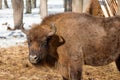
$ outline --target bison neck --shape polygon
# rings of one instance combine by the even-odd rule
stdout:
[[[47,66],[51,67],[55,67],[58,60],[54,57],[53,57],[50,55],[49,54],[46,58],[46,61],[45,62]]]

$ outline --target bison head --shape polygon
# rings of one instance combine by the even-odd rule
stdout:
[[[47,57],[48,54],[49,56],[49,46],[50,48],[49,42],[53,35],[55,35],[56,31],[56,28],[52,23],[51,28],[52,29],[48,28],[50,29],[46,28],[49,26],[47,25],[36,25],[38,24],[32,26],[34,27],[28,31],[27,31],[23,28],[20,29],[27,35],[27,36],[29,51],[29,60],[32,64],[36,64],[41,63],[45,61]]]

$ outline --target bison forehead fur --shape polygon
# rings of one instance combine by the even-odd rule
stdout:
[[[97,18],[87,14],[72,13],[71,12],[67,13],[62,13],[54,15],[49,16],[44,19],[40,25],[36,25],[30,30],[29,35],[32,35],[31,39],[33,37],[34,37],[33,42],[36,41],[37,38],[38,40],[37,44],[40,44],[39,40],[44,40],[44,38],[47,38],[47,34],[51,31],[50,27],[53,22],[56,28],[57,28],[57,32],[54,35],[53,34],[48,42],[48,44],[47,57],[44,57],[46,63],[53,63],[57,62],[58,68],[59,66],[59,71],[63,77],[64,80],[81,80],[82,66],[84,64],[95,66],[100,66],[105,65],[115,60],[118,70],[120,70],[120,26],[120,18],[119,16],[108,18]],[[63,41],[62,44],[60,43],[61,39]],[[39,49],[39,46],[37,46],[36,50]]]

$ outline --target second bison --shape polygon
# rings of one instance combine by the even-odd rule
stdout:
[[[70,12],[68,13],[62,13],[46,17],[41,23],[42,24],[37,24],[33,25],[33,28],[28,31],[27,31],[23,29],[21,30],[26,33],[28,39],[29,55],[29,59],[32,64],[38,64],[43,66],[44,65],[53,66],[57,65],[60,73],[62,75],[63,79],[64,80],[81,80],[82,71],[82,67],[84,64],[94,66],[100,66],[105,65],[114,61],[115,61],[118,69],[120,72],[120,17],[118,16],[110,18],[97,18],[87,14],[72,13]]]

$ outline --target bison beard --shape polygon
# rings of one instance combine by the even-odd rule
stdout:
[[[110,63],[114,61],[116,61],[116,65],[119,71],[120,71],[120,16],[117,16],[109,18],[102,18],[94,17],[90,15],[86,14],[82,14],[69,12],[65,13],[62,13],[49,16],[42,20],[41,24],[36,24],[32,25],[32,29],[28,31],[24,30],[22,26],[21,29],[27,36],[28,37],[29,49],[30,50],[29,55],[34,55],[36,56],[32,56],[33,60],[42,55],[44,55],[41,60],[35,63],[39,63],[42,66],[46,65],[52,67],[56,65],[57,65],[59,71],[63,78],[63,80],[81,80],[82,78],[82,73],[83,69],[82,68],[83,64],[94,66],[102,66]],[[47,41],[47,47],[43,46],[44,47],[40,46]],[[32,49],[38,53],[31,52]],[[49,37],[49,41],[47,40]],[[40,54],[38,55],[35,54]]]

